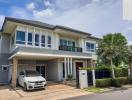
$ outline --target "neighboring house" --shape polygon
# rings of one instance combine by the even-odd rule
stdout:
[[[99,39],[95,37],[91,36],[91,34],[66,27],[62,26],[56,26],[36,21],[27,20],[14,18],[6,17],[3,24],[0,35],[1,36],[0,43],[0,83],[8,83],[11,81],[12,86],[16,88],[16,85],[17,77],[20,71],[28,69],[35,70],[39,71],[42,75],[44,77],[49,81],[62,81],[66,79],[68,75],[73,75],[74,79],[78,79],[78,68],[81,67],[86,67],[86,66],[90,67],[95,65],[97,59],[96,50],[96,46],[97,42]]]

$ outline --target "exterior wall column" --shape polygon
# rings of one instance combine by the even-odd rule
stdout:
[[[93,85],[95,88],[96,84],[95,73],[95,70],[93,69],[92,72]],[[94,67],[93,60],[91,58],[91,67],[94,68],[95,66]]]
[[[69,56],[67,59],[67,63],[68,67],[67,65],[68,69],[68,76],[70,74],[69,69]]]
[[[65,72],[65,81],[67,78],[67,60],[65,56],[64,60]]]
[[[73,75],[73,69],[72,58],[70,58],[70,65],[71,73],[69,74]]]
[[[11,85],[14,89],[16,87],[17,77],[17,71],[18,63],[18,59],[17,58],[13,58],[13,62],[12,71],[12,78]]]

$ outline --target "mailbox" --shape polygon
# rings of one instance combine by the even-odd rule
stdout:
[[[81,89],[89,87],[88,86],[88,81],[87,74],[87,70],[79,70],[79,86]]]

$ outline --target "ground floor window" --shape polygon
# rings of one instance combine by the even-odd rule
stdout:
[[[41,75],[45,78],[46,78],[46,65],[37,65],[36,68],[36,72],[37,70],[40,74]]]
[[[8,71],[8,65],[2,65],[2,71]]]

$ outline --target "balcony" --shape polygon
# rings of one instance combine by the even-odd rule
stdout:
[[[76,52],[82,52],[82,48],[78,47],[68,46],[64,46],[60,45],[59,48],[59,50],[67,51]]]

